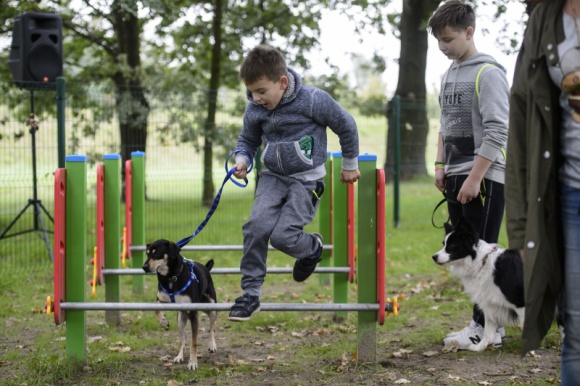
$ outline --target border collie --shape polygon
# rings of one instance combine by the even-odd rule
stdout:
[[[484,335],[480,343],[469,345],[468,350],[475,351],[482,351],[492,342],[498,328],[503,325],[519,325],[522,329],[525,315],[523,281],[523,264],[519,251],[502,248],[496,244],[490,244],[480,239],[470,222],[461,215],[455,228],[446,223],[445,228],[446,233],[443,249],[431,256],[436,264],[443,266],[449,266],[452,273],[460,278],[464,287],[464,292],[470,295],[472,301],[478,305],[484,313],[485,319]]]

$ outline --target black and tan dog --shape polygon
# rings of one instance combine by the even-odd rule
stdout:
[[[142,269],[147,273],[157,273],[158,282],[157,303],[217,303],[216,293],[210,271],[214,263],[212,259],[205,265],[185,259],[180,253],[180,248],[173,242],[161,239],[147,245],[147,258]],[[198,311],[178,311],[178,329],[181,340],[181,347],[179,353],[174,359],[175,364],[183,362],[186,343],[185,329],[188,319],[191,325],[192,337],[190,347],[190,354],[188,369],[193,370],[197,369],[197,347],[199,324]],[[210,323],[210,340],[209,351],[214,353],[217,349],[215,338],[215,323],[217,316],[216,310],[208,312]],[[162,328],[168,329],[169,324],[163,311],[156,311],[157,318]]]

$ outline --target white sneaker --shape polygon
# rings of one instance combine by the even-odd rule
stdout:
[[[505,340],[506,336],[505,330],[503,326],[500,326],[497,331],[499,334],[502,340]],[[447,338],[450,338],[459,334],[463,332],[463,330],[459,331],[453,332],[452,332],[447,335]],[[464,330],[470,328],[476,328],[476,324],[477,326],[481,326],[479,324],[473,321],[472,321],[470,326],[466,327]]]
[[[444,346],[450,345],[454,341],[456,341],[458,345],[458,349],[463,350],[467,349],[471,345],[478,344],[483,337],[484,329],[480,324],[473,322],[468,326],[462,330],[456,333],[451,336],[447,336],[443,341]],[[493,341],[489,344],[493,344],[494,347],[501,347],[502,343],[502,339],[499,332],[495,334]]]

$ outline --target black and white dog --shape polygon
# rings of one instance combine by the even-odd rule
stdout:
[[[464,292],[470,295],[472,301],[478,305],[484,313],[485,319],[484,336],[479,343],[470,345],[468,349],[472,351],[482,351],[491,343],[500,326],[516,324],[523,328],[525,314],[523,282],[523,264],[519,251],[502,248],[495,244],[490,244],[480,239],[470,222],[461,216],[455,228],[446,223],[445,228],[446,233],[443,249],[431,256],[438,265],[450,267],[450,271],[461,279],[464,287]]]
[[[212,259],[205,265],[186,259],[180,255],[180,248],[174,243],[167,240],[161,239],[147,245],[146,251],[147,257],[142,269],[147,273],[157,273],[158,282],[157,303],[217,303],[216,293],[210,271],[214,263]],[[198,366],[197,355],[197,347],[199,324],[198,311],[178,311],[178,329],[181,340],[181,347],[179,353],[174,359],[175,364],[183,362],[186,343],[185,327],[189,319],[192,333],[188,369],[196,370]],[[210,340],[209,351],[214,353],[217,349],[215,338],[215,323],[217,316],[217,311],[208,311],[210,326]],[[169,324],[163,311],[156,311],[157,318],[162,328],[169,329]]]

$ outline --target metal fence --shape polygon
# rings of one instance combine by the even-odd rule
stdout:
[[[7,84],[0,84],[0,89],[4,90],[0,98],[0,229],[0,270],[51,263],[50,255],[52,246],[53,180],[58,161],[56,94],[54,90],[22,90]],[[147,229],[148,234],[171,233],[171,228],[193,223],[191,218],[204,218],[207,208],[200,205],[201,200],[203,160],[202,148],[207,96],[203,91],[183,89],[177,90],[145,90],[149,107],[147,122],[147,145],[145,151],[146,159],[147,200],[161,206],[167,200],[172,205],[182,205],[181,218],[175,218],[162,229]],[[122,153],[119,131],[119,102],[114,90],[100,86],[66,84],[65,149],[67,155],[79,153],[89,158],[88,211],[94,213],[95,199],[95,167],[107,153]],[[241,126],[245,97],[242,91],[222,90],[218,96],[218,111],[215,122],[219,140],[214,147],[214,180],[217,185],[223,179],[225,155],[232,150]],[[381,112],[372,118],[355,114],[359,128],[361,153],[377,154],[379,166],[385,163],[387,122]],[[232,210],[215,221],[241,221],[247,214],[247,210]],[[329,151],[341,151],[336,136],[329,132]],[[89,216],[89,244],[94,238],[94,216]],[[427,150],[434,152],[437,143],[432,141]],[[243,193],[237,192],[229,197],[234,200]],[[158,186],[172,185],[170,192]],[[147,216],[159,216],[161,211],[157,210]],[[31,121],[31,111],[35,115]]]

